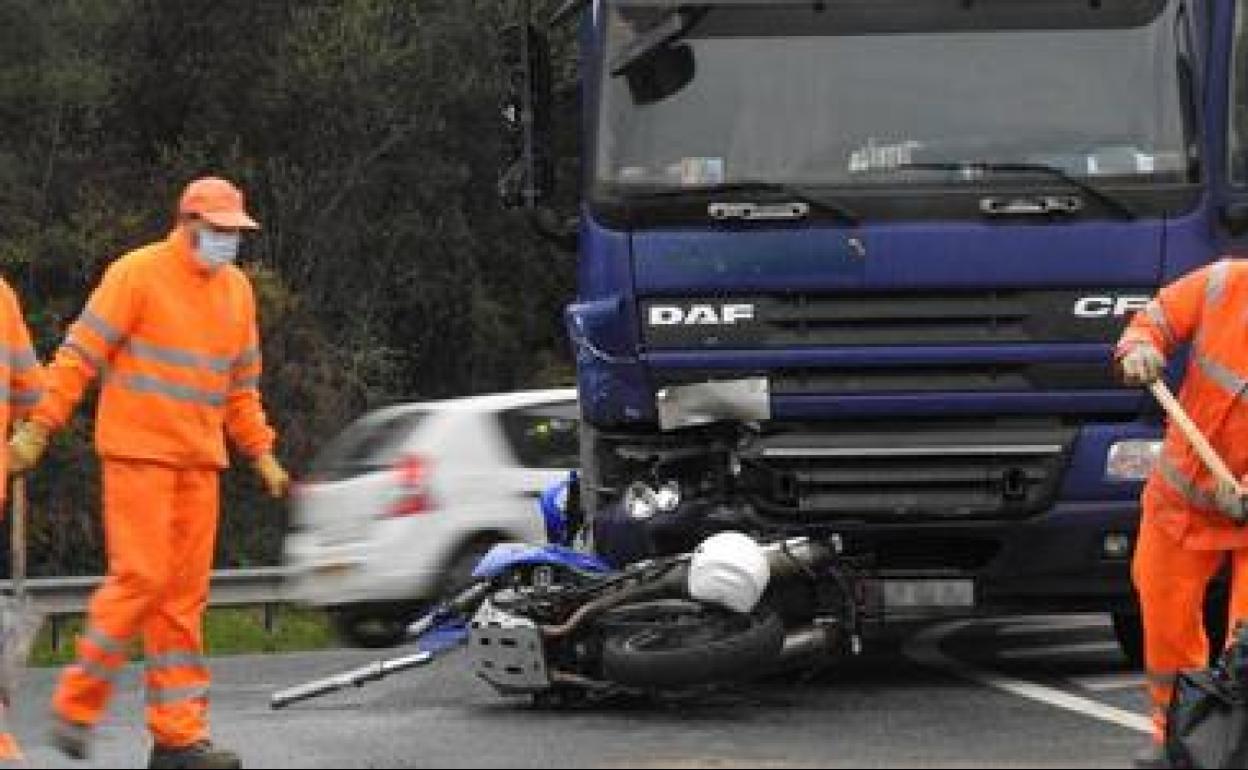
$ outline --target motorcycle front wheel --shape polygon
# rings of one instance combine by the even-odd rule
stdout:
[[[606,631],[602,651],[603,676],[608,681],[630,687],[646,689],[678,689],[736,681],[758,674],[776,660],[784,646],[785,630],[782,620],[774,611],[764,608],[749,614],[740,614],[686,602],[656,602],[625,607],[602,620]]]

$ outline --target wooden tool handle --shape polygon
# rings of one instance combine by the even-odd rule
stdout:
[[[1228,484],[1243,496],[1245,491],[1223,460],[1189,416],[1164,382],[1159,380],[1149,386],[1151,392],[1200,457],[1217,481]]]
[[[14,475],[12,483],[11,540],[10,544],[11,564],[11,578],[14,595],[18,600],[26,599],[26,559],[27,491],[25,475]]]

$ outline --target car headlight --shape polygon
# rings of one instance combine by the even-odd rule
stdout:
[[[1106,469],[1107,478],[1117,481],[1143,481],[1149,476],[1159,460],[1162,447],[1162,440],[1127,440],[1113,444],[1108,453]]]

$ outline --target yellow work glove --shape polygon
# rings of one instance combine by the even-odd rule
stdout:
[[[272,453],[266,453],[255,460],[254,467],[263,485],[270,496],[277,499],[284,498],[290,490],[290,476]]]
[[[10,441],[8,449],[8,469],[10,474],[19,474],[27,472],[34,468],[46,450],[49,439],[49,430],[37,422],[29,421],[24,421],[17,426]]]
[[[1163,354],[1149,342],[1137,342],[1120,358],[1119,363],[1123,377],[1126,383],[1133,386],[1147,386],[1160,379],[1166,367],[1166,360]]]
[[[1248,520],[1248,501],[1240,490],[1223,481],[1218,481],[1215,487],[1214,501],[1217,508],[1229,518],[1242,524]],[[1240,481],[1241,489],[1248,480],[1248,476]]]

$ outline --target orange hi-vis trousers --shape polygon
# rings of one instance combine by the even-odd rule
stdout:
[[[1178,673],[1184,670],[1206,668],[1211,653],[1204,625],[1204,604],[1208,586],[1230,559],[1232,570],[1231,596],[1229,613],[1230,629],[1248,619],[1248,548],[1229,550],[1201,550],[1184,547],[1159,522],[1157,507],[1176,504],[1157,495],[1145,494],[1144,511],[1133,566],[1133,578],[1141,605],[1145,635],[1145,659],[1149,693],[1152,704],[1156,740],[1164,739],[1167,711],[1173,696]]]
[[[18,743],[9,726],[7,717],[10,710],[7,705],[0,704],[0,767],[7,767],[20,766],[24,763],[25,757]]]
[[[209,737],[207,723],[209,675],[203,655],[202,620],[208,598],[219,512],[219,472],[214,469],[188,469],[138,461],[106,460],[103,464],[103,492],[108,575],[89,603],[87,630],[78,641],[78,661],[64,671],[52,705],[58,717],[83,725],[94,725],[102,718],[113,690],[113,680],[126,662],[131,640],[142,636],[146,665],[147,722],[156,744],[177,749]]]

